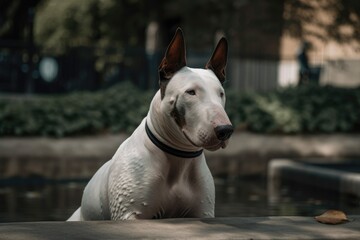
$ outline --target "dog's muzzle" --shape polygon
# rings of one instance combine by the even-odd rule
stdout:
[[[225,141],[229,139],[232,134],[234,130],[233,126],[231,125],[221,125],[214,128],[214,130],[217,138],[221,141]]]

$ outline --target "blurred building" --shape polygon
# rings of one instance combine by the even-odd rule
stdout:
[[[282,34],[280,46],[281,63],[279,84],[281,85],[297,81],[297,77],[296,73],[298,65],[293,60],[297,50],[301,44],[302,39],[308,41],[311,46],[309,52],[309,59],[312,66],[320,68],[319,79],[320,84],[329,84],[341,87],[355,87],[360,86],[360,68],[356,67],[360,65],[360,43],[357,34],[360,22],[359,15],[360,9],[343,9],[344,13],[340,12],[334,14],[334,8],[339,8],[344,7],[336,3],[342,1],[315,1],[308,0],[302,1],[314,7],[306,13],[305,9],[299,10],[305,12],[306,17],[311,19],[299,21],[302,31],[302,38],[296,37],[290,35],[290,31],[286,31]],[[284,19],[285,23],[293,20],[294,8],[289,0],[284,6]],[[358,1],[349,1],[351,7],[359,7]],[[344,19],[340,19],[342,14],[344,14]],[[288,69],[292,69],[290,73]]]
[[[235,38],[237,52],[230,62],[231,79],[233,87],[240,90],[247,89],[256,89],[265,90],[274,88],[278,86],[297,85],[299,80],[299,66],[296,57],[303,41],[309,42],[310,47],[308,53],[310,66],[313,73],[313,81],[323,84],[329,84],[344,87],[355,87],[360,85],[360,67],[360,42],[357,36],[360,25],[359,10],[360,5],[353,1],[353,5],[359,8],[343,10],[347,15],[342,12],[336,13],[336,9],[342,7],[337,0],[317,1],[308,0],[296,1],[275,1],[279,4],[268,1],[244,1],[237,11],[239,26],[235,26],[238,30],[230,38],[233,42]],[[351,24],[344,19],[339,19],[341,14],[348,17],[355,24]]]

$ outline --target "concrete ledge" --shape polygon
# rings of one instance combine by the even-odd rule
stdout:
[[[14,223],[0,224],[0,239],[18,240],[23,239],[30,240],[34,239],[41,240],[50,239],[54,240],[61,239],[148,239],[251,239],[265,240],[274,239],[339,239],[356,240],[360,239],[360,216],[350,216],[351,221],[347,223],[339,225],[328,225],[320,224],[310,217],[261,217],[239,218],[192,219],[175,219],[153,220],[129,221],[77,222],[42,222]]]
[[[351,194],[356,196],[360,196],[360,174],[349,172],[331,169],[325,167],[309,165],[302,162],[297,162],[286,159],[274,159],[269,163],[268,174],[269,197],[271,202],[278,200],[280,195],[280,186],[282,181],[292,181],[311,186],[319,187],[319,188],[331,190],[342,193]]]
[[[53,179],[90,178],[98,168],[112,157],[120,144],[129,136],[121,133],[116,135],[101,135],[81,137],[71,137],[58,139],[37,137],[19,138],[14,137],[0,138],[0,178],[19,176],[25,177],[31,175],[37,175]],[[227,148],[212,152],[206,152],[207,161],[213,176],[227,175],[231,176],[248,175],[266,173],[268,161],[275,158],[322,158],[329,162],[329,159],[354,158],[360,158],[360,134],[280,135],[265,135],[246,132],[235,132],[232,137]]]

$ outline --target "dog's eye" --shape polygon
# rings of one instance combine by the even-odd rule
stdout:
[[[224,96],[224,92],[220,92],[220,97],[223,98]]]
[[[196,95],[196,94],[195,90],[187,90],[186,93],[190,95]]]

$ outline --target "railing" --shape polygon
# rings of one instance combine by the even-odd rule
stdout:
[[[157,68],[161,59],[162,53],[156,53],[150,56],[146,54],[145,49],[134,49],[136,50],[103,49],[87,48],[84,47],[71,50],[65,55],[57,56],[36,52],[32,60],[32,68],[26,53],[19,51],[0,50],[0,92],[31,93],[62,93],[79,90],[94,90],[127,80],[132,82],[139,87],[145,89],[153,89],[157,88]],[[253,90],[266,91],[291,84],[296,85],[298,80],[298,68],[296,60],[268,60],[246,59],[230,57],[228,63],[227,72],[228,86],[238,91],[244,91]],[[46,57],[51,57],[56,63],[57,73],[50,82],[41,71],[41,65]],[[197,53],[188,55],[188,66],[203,67],[211,53]],[[45,70],[50,71],[54,66],[45,65]],[[51,71],[44,74],[51,75]]]

